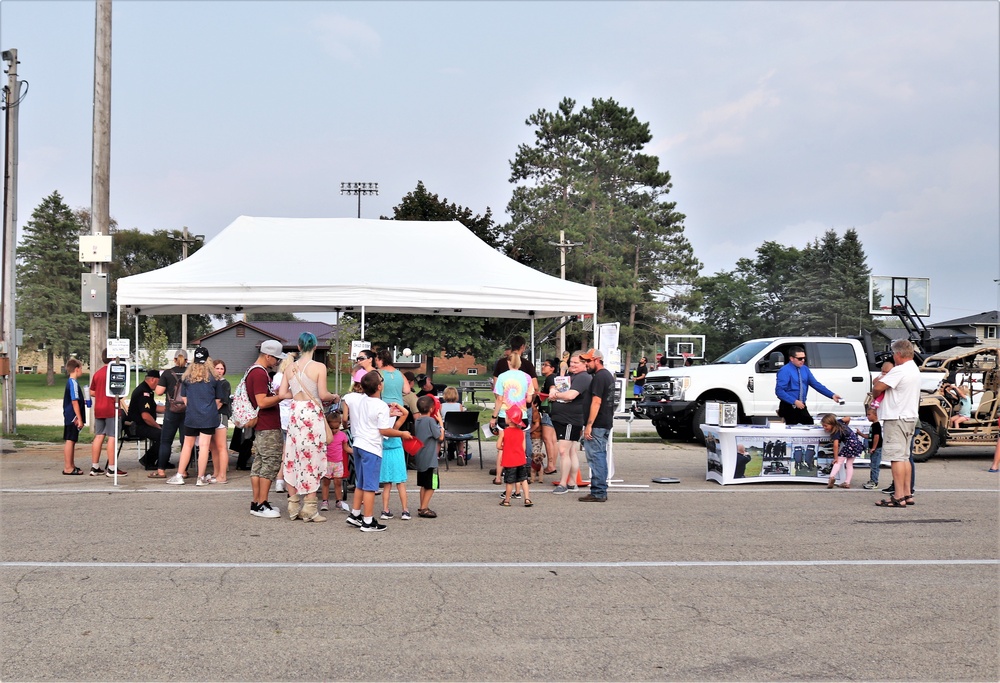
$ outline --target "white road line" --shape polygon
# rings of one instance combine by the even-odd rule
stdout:
[[[409,569],[432,568],[455,569],[482,568],[538,568],[542,569],[565,568],[610,568],[614,569],[704,567],[808,567],[831,566],[943,566],[982,565],[1000,565],[1000,559],[970,559],[932,560],[812,560],[790,561],[698,561],[626,562],[409,562],[387,563],[306,563],[284,562],[260,563],[216,562],[0,562],[0,568],[98,568],[121,569],[137,568],[142,569]]]
[[[0,494],[97,494],[120,493],[126,494],[161,493],[182,493],[187,492],[201,494],[248,493],[250,489],[237,486],[214,487],[176,486],[159,486],[148,488],[127,488],[110,486],[103,488],[78,488],[74,487],[32,488],[0,488]],[[647,488],[615,487],[614,493],[646,493],[669,494],[687,493],[712,494],[753,494],[798,493],[809,491],[819,491],[823,486],[811,486],[792,487],[788,486],[764,488],[724,487],[703,489],[680,488],[676,485],[665,485],[665,488]],[[932,493],[990,493],[995,495],[999,492],[997,488],[920,488],[917,494]],[[504,487],[488,488],[438,489],[435,494],[499,493]],[[836,495],[870,495],[874,498],[880,494],[861,489],[840,492]],[[548,486],[540,487],[531,487],[542,494],[550,493]],[[581,487],[580,492],[588,492],[589,487]],[[282,494],[272,492],[275,496]]]

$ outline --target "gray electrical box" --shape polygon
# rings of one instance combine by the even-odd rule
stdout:
[[[89,313],[106,313],[108,310],[108,299],[107,274],[82,273],[81,302],[82,312]]]

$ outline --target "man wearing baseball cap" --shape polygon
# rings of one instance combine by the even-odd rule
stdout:
[[[281,514],[268,503],[268,495],[271,484],[280,472],[282,460],[283,442],[281,429],[279,403],[284,398],[291,398],[291,392],[286,389],[286,395],[277,394],[272,390],[268,370],[276,367],[281,359],[285,357],[281,343],[275,340],[268,340],[261,343],[259,356],[246,375],[245,386],[251,404],[258,409],[257,421],[254,427],[255,433],[251,471],[252,501],[250,508],[252,515],[265,518],[278,518]]]
[[[600,350],[592,348],[587,352],[580,355],[580,359],[586,363],[587,370],[593,377],[591,384],[584,393],[584,408],[586,420],[583,435],[585,451],[590,469],[590,494],[578,498],[582,502],[606,502],[608,473],[607,450],[608,438],[613,425],[615,379],[612,373],[604,367],[603,354]]]

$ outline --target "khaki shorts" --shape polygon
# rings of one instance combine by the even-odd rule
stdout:
[[[283,446],[282,431],[278,429],[256,432],[252,449],[253,459],[250,475],[274,481],[281,470]]]
[[[910,446],[917,422],[915,419],[904,419],[884,420],[882,427],[883,438],[882,457],[883,461],[893,462],[908,461],[911,454]]]

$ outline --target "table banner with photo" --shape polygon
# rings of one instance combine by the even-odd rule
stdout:
[[[833,462],[832,438],[819,426],[760,426],[742,425],[735,427],[721,427],[713,425],[700,425],[705,436],[707,461],[706,479],[722,484],[788,481],[824,484],[828,482]],[[861,436],[867,454],[870,424],[866,419],[853,418],[849,424],[850,428]],[[867,467],[871,462],[866,458],[855,458],[854,465]],[[845,467],[838,474],[838,482],[843,481]]]

